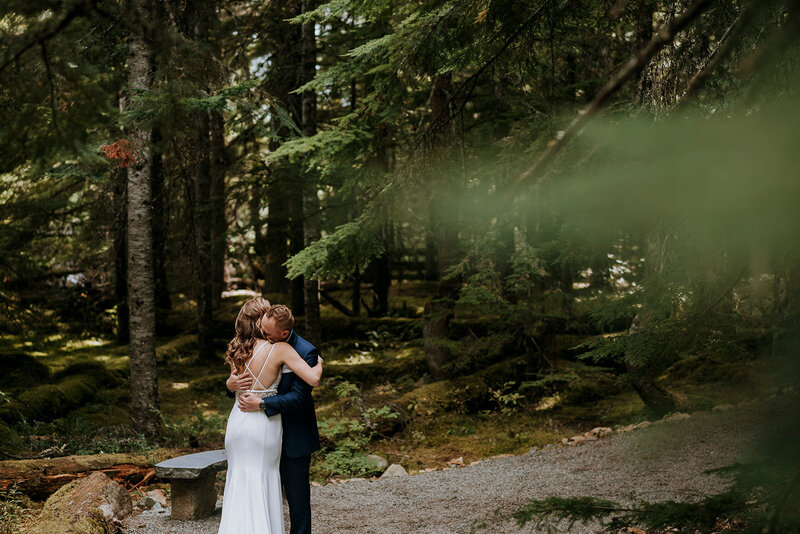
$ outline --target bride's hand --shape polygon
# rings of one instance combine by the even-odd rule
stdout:
[[[244,412],[255,412],[260,411],[261,397],[255,395],[251,393],[243,393],[239,395],[238,402],[239,409]]]
[[[243,372],[245,373],[240,374],[232,373],[226,381],[226,385],[229,391],[244,390],[249,389],[254,381],[248,371]]]

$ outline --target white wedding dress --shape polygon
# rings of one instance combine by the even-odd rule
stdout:
[[[251,412],[242,412],[235,401],[228,420],[225,438],[225,447],[228,464],[219,534],[285,534],[279,466],[282,442],[282,424],[280,414],[268,418],[263,411]],[[252,386],[263,388],[247,390],[263,397],[275,395],[281,378],[281,372],[267,389],[258,381],[275,345],[264,342],[245,365],[249,373],[254,376],[248,365],[263,347],[270,344],[270,351]]]

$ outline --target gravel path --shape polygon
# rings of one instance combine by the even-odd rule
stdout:
[[[312,488],[313,527],[315,533],[505,533],[522,532],[513,522],[502,517],[518,510],[528,499],[552,496],[591,496],[626,502],[634,500],[693,500],[722,490],[727,482],[718,476],[703,474],[705,470],[729,465],[747,454],[763,430],[755,430],[765,418],[760,410],[750,407],[721,412],[697,413],[685,420],[663,421],[646,428],[612,435],[595,442],[536,450],[524,455],[485,461],[474,466],[373,481],[358,481]],[[212,534],[217,532],[220,516],[218,511],[211,518],[201,521],[173,522],[162,514],[135,516],[126,521],[127,534],[161,533]],[[596,532],[597,526],[574,525],[570,532]],[[534,532],[530,524],[522,531]]]

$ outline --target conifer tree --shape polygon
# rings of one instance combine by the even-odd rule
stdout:
[[[132,147],[132,163],[127,169],[128,257],[128,274],[130,317],[131,413],[134,426],[145,434],[152,435],[160,433],[160,411],[155,355],[155,300],[153,274],[152,206],[152,131],[145,126],[133,124],[129,130]],[[153,79],[153,52],[148,30],[152,17],[151,6],[144,0],[132,0],[130,5],[134,18],[134,27],[129,39],[128,70],[128,85],[130,89],[126,102],[126,110],[135,110],[139,105],[137,99],[150,90]]]

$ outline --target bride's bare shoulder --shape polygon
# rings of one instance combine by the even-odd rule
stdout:
[[[296,355],[296,350],[288,343],[284,341],[280,341],[275,344],[275,350],[283,354],[290,354],[295,353]]]

